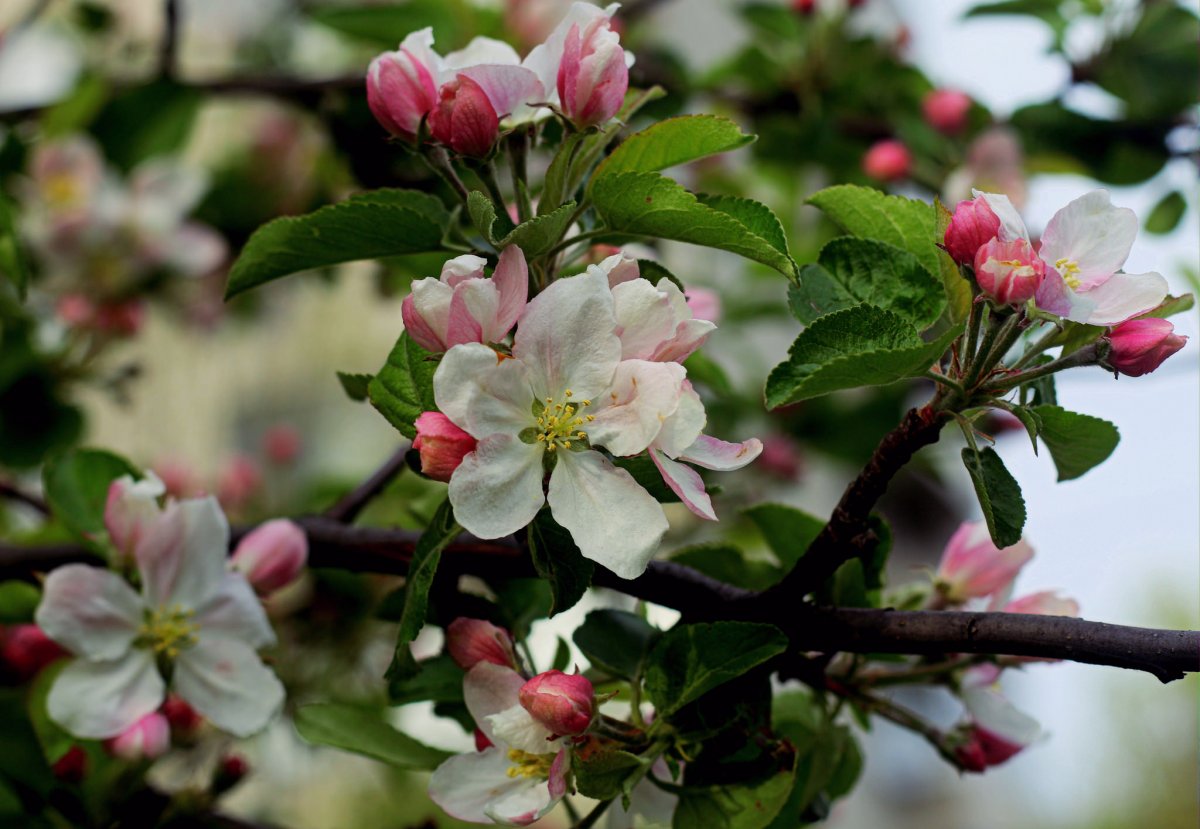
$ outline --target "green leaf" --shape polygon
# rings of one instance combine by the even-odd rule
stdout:
[[[585,133],[576,132],[566,136],[561,143],[545,174],[542,189],[537,208],[538,214],[543,215],[556,209],[574,194],[566,191],[570,184],[569,180],[571,167],[581,144],[589,136]]]
[[[796,755],[791,753],[788,765],[760,782],[684,788],[680,794],[672,822],[673,829],[762,829],[769,826],[787,802],[796,780],[795,766]]]
[[[686,293],[686,289],[680,279],[661,264],[653,260],[645,259],[638,259],[639,274],[641,278],[645,279],[656,285],[663,279],[667,279],[673,283],[682,291]]]
[[[353,401],[362,402],[368,399],[370,382],[374,379],[374,375],[366,373],[352,373],[337,371],[337,377],[346,395]]]
[[[436,410],[432,381],[437,365],[428,352],[408,336],[405,331],[399,338],[389,355],[386,363],[368,383],[367,392],[371,403],[401,433],[412,440],[416,437],[415,421],[422,412]]]
[[[691,545],[671,554],[670,560],[692,568],[714,579],[746,589],[761,590],[768,588],[779,580],[783,572],[780,567],[766,561],[747,559],[740,549],[732,545],[719,543]]]
[[[474,222],[487,241],[500,251],[511,244],[520,247],[527,258],[531,259],[546,253],[558,244],[571,223],[576,204],[569,202],[552,211],[532,218],[514,228],[506,215],[498,219],[493,201],[478,191],[471,191],[468,201],[468,210]],[[498,220],[505,235],[498,238],[494,230]]]
[[[703,351],[696,351],[685,360],[683,364],[686,370],[688,380],[694,384],[705,386],[723,396],[733,396],[736,392],[727,374],[720,364]]]
[[[553,599],[550,615],[555,615],[571,608],[582,598],[590,585],[594,569],[594,563],[583,557],[568,531],[554,522],[549,509],[542,509],[529,526],[528,535],[531,557],[537,574],[549,583],[552,591]]]
[[[962,449],[962,459],[971,478],[992,539],[999,549],[1015,545],[1019,541],[1026,518],[1026,509],[1019,485],[1006,468],[998,454],[989,446],[979,453],[970,447]]]
[[[1179,296],[1169,296],[1161,303],[1152,310],[1140,315],[1139,318],[1167,318],[1191,310],[1195,304],[1193,294],[1189,293]]]
[[[613,677],[633,680],[641,676],[645,658],[662,633],[639,616],[625,611],[603,609],[590,612],[573,634],[573,641],[593,665]]]
[[[75,449],[52,458],[43,469],[43,483],[47,502],[55,516],[76,534],[89,538],[105,532],[104,513],[108,490],[112,481],[126,475],[141,478],[141,472],[125,459],[108,451],[92,449]]]
[[[809,198],[807,202],[819,208],[844,231],[854,236],[878,240],[906,250],[914,255],[931,274],[940,274],[936,233],[936,216],[933,206],[922,201],[886,194],[872,188],[853,185],[838,185],[820,191]]]
[[[750,200],[727,198],[702,198],[690,193],[675,182],[655,173],[619,173],[598,179],[591,188],[595,207],[608,229],[616,233],[676,240],[729,251],[769,266],[792,278],[796,276],[796,265],[785,249],[780,249],[781,232],[766,219],[774,218],[769,209]]]
[[[467,207],[468,213],[473,223],[487,242],[494,246],[498,246],[495,224],[500,221],[500,235],[507,235],[516,227],[506,213],[498,215],[494,201],[481,191],[473,190],[468,194]]]
[[[400,769],[417,770],[432,770],[452,754],[427,746],[399,731],[386,722],[381,710],[340,703],[317,703],[302,706],[296,711],[294,721],[298,732],[309,743],[329,746],[375,759]]]
[[[944,250],[938,249],[937,256],[939,267],[937,273],[942,283],[947,303],[945,315],[948,322],[952,325],[966,321],[969,316],[974,295],[971,282],[965,277],[957,264]],[[947,229],[952,218],[952,213],[935,197],[935,241],[944,240]]]
[[[645,758],[620,750],[599,751],[584,757],[577,752],[572,752],[572,768],[574,772],[576,787],[581,795],[598,800],[608,800],[628,794],[653,762],[653,758]]]
[[[735,678],[784,651],[788,642],[787,637],[773,625],[742,622],[717,622],[710,624],[678,624],[660,638],[649,654],[645,674],[645,690],[661,716],[667,716],[716,687]]]
[[[226,290],[226,299],[275,279],[297,272],[353,261],[440,250],[451,218],[439,199],[427,194],[410,190],[381,189],[360,194],[302,216],[277,218],[255,231],[232,266]]]
[[[4,194],[0,193],[0,275],[8,279],[15,286],[19,298],[24,299],[29,281],[29,266],[18,233],[16,211],[16,207]]]
[[[992,404],[996,407],[1011,414],[1019,420],[1024,427],[1030,439],[1035,456],[1038,452],[1037,438],[1041,425],[1040,419],[1035,411],[1028,407],[997,400]]]
[[[398,628],[394,655],[386,673],[390,691],[403,681],[416,675],[421,668],[413,657],[409,646],[424,626],[428,604],[428,594],[434,579],[442,551],[461,530],[454,519],[451,505],[448,499],[439,506],[430,524],[416,544],[406,579],[404,604]]]
[[[839,566],[832,578],[832,604],[839,607],[858,607],[862,608],[872,606],[867,597],[867,593],[863,563],[859,558],[853,558]]]
[[[1174,230],[1178,225],[1186,211],[1187,204],[1183,194],[1178,191],[1173,191],[1162,198],[1154,207],[1145,221],[1144,227],[1148,232],[1158,234],[1167,234]]]
[[[19,624],[32,622],[35,610],[40,601],[41,595],[40,591],[32,585],[21,581],[9,580],[0,583],[0,624]]]
[[[1117,427],[1108,421],[1092,416],[1071,412],[1055,405],[1042,405],[1031,408],[1040,421],[1039,435],[1049,450],[1058,471],[1058,481],[1072,480],[1081,476],[1108,458],[1116,448],[1120,438]]]
[[[756,136],[744,134],[736,123],[722,116],[702,114],[675,117],[664,120],[628,137],[597,168],[592,179],[592,187],[601,178],[627,172],[654,172],[709,156],[737,149],[754,141]]]
[[[626,470],[632,475],[636,482],[660,503],[680,503],[680,498],[664,481],[661,473],[650,458],[646,455],[639,456],[614,458],[613,463],[616,467]]]
[[[206,97],[198,88],[166,80],[157,80],[149,83],[129,86],[115,94],[99,111],[98,116],[88,129],[102,146],[105,158],[126,172],[150,157],[178,154],[191,134],[193,126]]]
[[[388,697],[390,704],[398,706],[416,702],[431,701],[435,703],[462,703],[464,671],[446,653],[420,661],[418,674],[408,679],[389,684]]]
[[[764,503],[750,507],[743,512],[757,527],[784,570],[789,571],[824,527],[825,522],[796,508],[780,504]]]
[[[820,252],[817,264],[806,265],[801,271],[799,283],[789,288],[789,306],[799,322],[809,325],[822,315],[863,303],[893,312],[922,331],[938,319],[947,304],[942,286],[913,254],[892,245],[868,239],[842,237],[829,242]]]
[[[925,342],[910,324],[894,313],[864,304],[823,316],[800,334],[791,347],[788,358],[771,372],[766,385],[766,404],[771,409],[841,390],[863,386],[884,385],[906,378],[922,375],[941,357],[961,331],[961,325],[949,329],[931,342]]]

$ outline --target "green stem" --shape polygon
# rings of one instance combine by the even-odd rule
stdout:
[[[962,370],[960,377],[965,375],[974,359],[981,322],[989,307],[985,300],[973,300],[969,317],[966,334],[962,341],[962,345],[960,357]]]
[[[488,191],[489,195],[495,204],[498,213],[502,212],[507,215],[506,203],[500,188],[494,165],[489,161],[480,165],[477,171],[480,179]]]
[[[959,394],[965,396],[965,390],[963,386],[956,381],[947,376],[934,371],[928,371],[923,374],[926,378],[953,390]]]
[[[449,155],[443,147],[432,145],[427,145],[427,149],[422,155],[429,167],[436,173],[453,189],[465,206],[467,204],[469,192],[459,177],[450,160]]]
[[[1056,325],[1043,336],[1028,347],[1022,355],[1012,366],[1013,369],[1021,369],[1037,356],[1053,345],[1055,341],[1061,333],[1060,329]]]
[[[998,334],[992,348],[984,359],[982,375],[984,376],[1003,360],[1006,355],[1023,332],[1024,312],[1017,312],[1005,321]]]
[[[517,128],[509,138],[508,146],[513,188],[517,198],[517,208],[520,222],[528,221],[533,215],[532,205],[528,192],[527,159],[529,143],[529,131],[525,128]]]
[[[1103,356],[1100,343],[1094,343],[1051,362],[1027,371],[1021,372],[992,383],[984,390],[989,393],[999,393],[1034,380],[1069,368],[1099,364]]]
[[[608,231],[606,228],[598,228],[593,230],[584,232],[563,241],[549,251],[544,257],[548,258],[552,257],[577,244],[600,235]]]
[[[866,710],[918,734],[925,738],[942,757],[957,768],[961,766],[950,741],[945,734],[915,713],[882,697],[874,696],[850,687],[838,685],[834,692],[846,697]]]
[[[585,817],[574,825],[574,829],[588,829],[595,825],[614,800],[609,799],[600,803]]]
[[[964,435],[966,441],[972,450],[978,453],[978,447],[973,428],[967,418],[955,411],[954,417]]]
[[[917,682],[924,682],[932,678],[942,678],[958,670],[969,667],[979,661],[979,655],[968,655],[962,657],[931,664],[921,665],[900,671],[883,670],[860,674],[854,678],[856,682],[864,686],[879,687]]]

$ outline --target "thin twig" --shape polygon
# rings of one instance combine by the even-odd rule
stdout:
[[[40,498],[19,488],[14,484],[4,481],[0,481],[0,498],[25,504],[44,516],[48,516],[50,512],[48,505]]]
[[[164,0],[164,28],[159,53],[159,74],[161,78],[174,79],[177,73],[177,57],[180,26],[180,5],[179,0]]]
[[[864,709],[922,736],[947,762],[959,769],[964,768],[946,734],[914,712],[883,697],[872,695],[829,679],[826,684],[826,688],[839,696],[854,702]]]

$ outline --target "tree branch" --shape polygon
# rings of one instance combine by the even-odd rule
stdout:
[[[365,481],[343,497],[323,513],[326,517],[342,523],[351,523],[361,512],[404,468],[409,446],[398,450],[378,469]]]
[[[47,505],[42,499],[23,490],[16,485],[6,481],[0,480],[0,498],[25,504],[44,516],[48,516],[50,511]]]

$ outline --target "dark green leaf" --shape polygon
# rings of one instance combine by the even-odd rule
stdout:
[[[21,581],[10,580],[0,582],[0,624],[19,624],[32,622],[34,613],[41,597],[40,591],[32,585]]]
[[[979,453],[970,447],[962,449],[962,459],[972,480],[987,525],[993,541],[1000,549],[1011,546],[1019,542],[1026,517],[1026,509],[1019,485],[1006,468],[998,454],[989,446]]]
[[[435,703],[461,703],[463,699],[463,684],[464,672],[446,653],[420,661],[418,674],[408,679],[389,684],[388,695],[390,704],[398,706],[414,702],[431,701]]]
[[[515,226],[506,213],[498,215],[494,201],[481,191],[473,190],[468,194],[467,211],[473,223],[487,242],[494,246],[498,246],[496,222],[500,222],[499,235],[507,235]]]
[[[796,755],[789,756],[789,764],[761,782],[685,788],[681,793],[672,822],[673,829],[764,829],[769,826],[787,802],[796,779],[795,769]]]
[[[718,622],[710,624],[678,624],[659,639],[649,654],[645,674],[645,689],[660,715],[667,716],[716,687],[737,677],[785,650],[787,646],[787,637],[773,625],[739,622]]]
[[[199,89],[166,80],[158,80],[150,83],[131,85],[108,101],[89,128],[102,146],[106,159],[124,170],[129,170],[149,158],[179,153],[188,138],[205,98]]]
[[[24,250],[19,238],[16,219],[16,207],[6,196],[0,193],[0,275],[9,280],[15,287],[20,298],[24,299],[29,280],[29,269]]]
[[[1116,448],[1120,437],[1116,426],[1105,420],[1087,415],[1075,413],[1053,405],[1040,405],[1031,409],[1040,421],[1038,433],[1048,448],[1057,468],[1059,481],[1071,480],[1081,476],[1108,458]]]
[[[656,285],[662,279],[668,279],[683,291],[687,292],[682,282],[672,273],[666,268],[659,263],[652,260],[644,259],[638,259],[638,263],[640,276]]]
[[[910,324],[894,313],[865,305],[860,305],[821,317],[799,335],[789,351],[789,358],[771,372],[766,385],[766,404],[771,409],[841,390],[872,385],[885,385],[903,379],[922,375],[942,356],[961,331],[961,326],[956,326],[944,332],[932,342],[925,342]]]
[[[643,663],[647,655],[662,633],[639,616],[625,611],[604,609],[590,612],[582,625],[573,633],[573,641],[593,665],[611,676],[631,680],[641,676]]]
[[[1139,316],[1139,318],[1151,317],[1156,318],[1167,318],[1191,310],[1195,304],[1193,294],[1188,293],[1180,296],[1169,296],[1157,307]]]
[[[128,475],[137,478],[141,476],[140,471],[125,459],[104,450],[78,449],[69,451],[50,460],[43,469],[43,482],[46,498],[55,516],[74,532],[85,537],[92,537],[104,531],[104,512],[109,486],[113,480]]]
[[[572,655],[570,644],[560,636],[557,639],[557,645],[555,653],[551,666],[552,670],[566,671],[570,666]]]
[[[688,380],[694,384],[702,385],[724,396],[731,396],[736,392],[725,370],[703,350],[695,352],[686,359],[683,364],[687,372]]]
[[[610,154],[608,158],[597,167],[592,179],[592,187],[601,178],[627,172],[654,172],[716,154],[734,150],[752,142],[755,136],[743,134],[737,124],[721,116],[702,114],[681,116],[660,121],[629,137]]]
[[[808,202],[819,208],[840,228],[851,235],[884,242],[911,252],[931,274],[940,274],[936,233],[936,216],[933,206],[927,203],[899,196],[887,195],[875,189],[854,185],[838,185],[820,191],[809,198]]]
[[[553,594],[553,604],[549,615],[553,616],[571,608],[582,598],[590,585],[594,567],[594,563],[583,557],[568,531],[554,522],[549,509],[542,509],[528,529],[531,558],[538,575],[549,583]]]
[[[257,230],[245,245],[230,271],[226,292],[227,299],[247,290],[292,273],[352,261],[440,250],[451,218],[438,198],[417,191],[384,189],[362,193],[302,216],[275,219]]]
[[[825,522],[796,508],[780,504],[763,503],[747,508],[743,514],[750,518],[761,533],[785,572],[792,568],[823,528]]]
[[[1187,204],[1183,194],[1178,191],[1173,191],[1161,199],[1154,207],[1145,221],[1144,227],[1148,232],[1158,234],[1167,234],[1174,230],[1178,225],[1186,211]]]
[[[418,770],[432,770],[451,755],[447,752],[427,746],[399,731],[386,722],[381,710],[340,703],[318,703],[301,706],[296,712],[294,719],[297,731],[309,743],[329,746],[375,759],[401,769]]]
[[[566,136],[563,140],[545,175],[542,190],[537,209],[539,216],[551,212],[572,197],[573,193],[565,191],[570,184],[568,180],[572,165],[581,144],[588,137],[586,133],[576,133]]]
[[[344,391],[350,399],[358,402],[367,401],[369,385],[375,375],[364,373],[351,373],[338,371],[337,376]]]
[[[1019,420],[1026,431],[1031,441],[1034,453],[1038,453],[1037,438],[1041,424],[1037,413],[1028,407],[1019,405],[1010,404],[1003,401],[995,401],[995,406],[1011,414]]]
[[[599,800],[608,800],[628,794],[640,779],[652,761],[624,751],[610,750],[590,754],[585,758],[577,753],[572,753],[572,767],[578,792],[584,796]]]
[[[736,546],[718,543],[692,545],[671,554],[671,560],[692,568],[714,579],[746,589],[759,590],[765,589],[778,581],[783,572],[777,565],[765,561],[748,559]]]
[[[427,351],[409,337],[406,333],[402,333],[388,357],[387,362],[369,382],[367,390],[370,402],[400,433],[413,440],[416,436],[415,421],[422,412],[437,410],[433,395],[432,379],[438,365]]]
[[[527,636],[533,622],[548,617],[553,603],[553,596],[549,584],[541,578],[518,578],[505,581],[495,588],[501,612],[503,626],[507,628],[518,641]]]
[[[406,579],[404,604],[398,629],[394,656],[386,674],[390,691],[400,683],[416,675],[420,667],[411,654],[410,645],[424,626],[428,604],[428,594],[434,579],[442,551],[461,530],[454,519],[451,505],[447,498],[441,505],[415,547]]]

